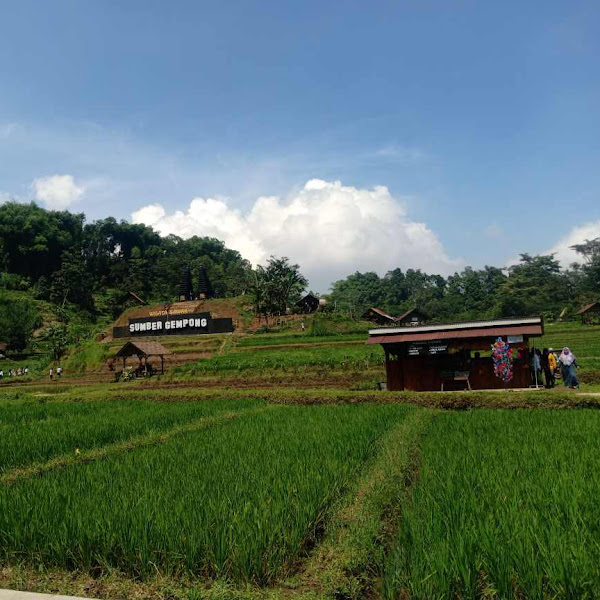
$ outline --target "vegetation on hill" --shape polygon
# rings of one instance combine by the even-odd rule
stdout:
[[[330,304],[340,309],[347,310],[359,315],[368,307],[378,307],[394,315],[416,306],[425,311],[431,319],[436,321],[519,316],[541,314],[550,319],[558,318],[565,309],[568,316],[572,316],[583,304],[600,299],[600,246],[594,240],[576,247],[583,257],[584,265],[575,264],[563,270],[553,255],[532,256],[521,253],[520,261],[506,270],[488,266],[479,270],[469,267],[446,278],[411,269],[404,272],[397,268],[380,277],[374,272],[356,273],[333,283]]]

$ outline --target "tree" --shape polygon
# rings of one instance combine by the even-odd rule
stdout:
[[[570,246],[570,249],[574,250],[578,253],[582,255],[587,263],[590,264],[596,259],[600,258],[600,237],[589,240],[586,239],[584,243]]]
[[[290,263],[287,257],[277,258],[271,255],[266,268],[259,265],[255,271],[250,291],[254,304],[256,313],[264,316],[268,324],[268,316],[275,313],[285,313],[288,307],[300,298],[303,291],[307,285],[307,279],[299,272],[299,265]]]
[[[521,255],[520,263],[509,268],[509,277],[498,290],[496,304],[500,316],[526,316],[545,312],[551,315],[558,315],[571,301],[565,279],[561,274],[560,265],[553,255],[543,255],[531,256],[526,253]]]
[[[30,302],[26,300],[5,296],[0,296],[0,340],[6,342],[9,350],[18,351],[22,351],[28,346],[32,339],[34,330],[42,325],[41,315],[35,306]]]
[[[63,323],[58,323],[49,327],[46,333],[46,340],[48,343],[48,347],[54,359],[58,360],[63,356],[67,349],[70,340],[67,326]]]

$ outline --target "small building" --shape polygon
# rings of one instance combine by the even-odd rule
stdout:
[[[392,316],[377,308],[371,307],[364,312],[361,316],[362,319],[370,321],[380,325],[389,325],[395,323],[396,319]]]
[[[159,357],[161,361],[161,373],[164,373],[164,357],[173,353],[156,341],[129,341],[116,353],[115,358],[122,358],[123,370],[125,370],[127,358],[136,357],[138,361],[137,369],[148,371],[148,359],[154,356]]]
[[[516,319],[504,319],[412,326],[379,328],[370,330],[367,344],[380,344],[384,348],[388,390],[402,390],[427,391],[461,389],[528,388],[531,384],[529,339],[543,335],[543,320],[539,317]],[[513,351],[513,378],[507,385],[495,375],[491,353],[491,346],[499,338],[509,343]]]
[[[313,295],[314,294],[309,293],[295,304],[301,313],[306,314],[314,313],[319,309],[320,305],[320,299]]]
[[[576,314],[581,316],[582,322],[584,324],[600,324],[600,302],[593,302],[581,308]]]
[[[416,308],[414,308],[398,316],[395,320],[398,325],[403,326],[415,326],[424,324],[427,319],[427,315],[423,312]]]

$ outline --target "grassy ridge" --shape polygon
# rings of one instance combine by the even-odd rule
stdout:
[[[600,450],[600,413],[593,411],[482,411],[466,413],[446,413],[436,419],[422,447],[423,460],[418,485],[403,515],[401,532],[394,553],[389,559],[386,579],[387,597],[436,598],[473,597],[596,598],[600,580],[600,516],[595,499],[600,496],[600,472],[597,467]]]
[[[359,345],[342,347],[330,346],[316,346],[312,348],[298,348],[256,353],[246,352],[233,352],[190,364],[183,365],[172,369],[171,374],[175,376],[180,375],[198,375],[214,373],[252,371],[257,374],[269,371],[298,368],[319,368],[340,369],[352,367],[357,368],[366,368],[374,366],[382,366],[384,360],[382,351],[378,348],[373,348],[368,346]]]
[[[538,348],[551,347],[555,350],[562,350],[563,346],[568,346],[579,358],[585,358],[595,357],[600,359],[600,326],[583,325],[578,322],[571,322],[567,323],[558,323],[545,325],[545,334],[542,338],[533,340]]]
[[[141,393],[138,400],[108,400],[101,402],[47,402],[34,399],[18,402],[5,402],[0,404],[0,474],[10,469],[48,460],[62,454],[98,447],[128,438],[133,435],[165,430],[176,425],[229,410],[234,410],[260,403],[260,400],[236,399],[214,399],[210,402],[164,404],[143,401]]]
[[[368,337],[367,333],[335,334],[319,336],[314,336],[307,332],[302,333],[283,335],[248,335],[241,337],[237,343],[238,347],[257,347],[298,344],[311,344],[365,341]]]
[[[3,561],[16,561],[25,557],[34,564],[87,568],[113,566],[133,575],[150,575],[158,571],[171,574],[187,572],[207,576],[223,576],[240,580],[271,581],[297,554],[307,539],[314,537],[331,504],[374,450],[374,442],[413,408],[402,406],[363,405],[359,406],[275,407],[221,427],[182,435],[159,447],[146,448],[105,461],[70,467],[38,479],[27,479],[0,489],[0,551]]]

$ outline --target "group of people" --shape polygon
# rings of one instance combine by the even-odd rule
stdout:
[[[541,351],[538,349],[534,349],[531,354],[532,382],[535,385],[544,384],[546,388],[553,388],[555,385],[558,372],[563,380],[565,386],[574,389],[579,387],[579,383],[576,370],[577,366],[576,357],[568,347],[564,347],[561,353],[557,354],[552,348],[545,348]],[[542,371],[544,380],[542,382]]]
[[[7,375],[10,377],[27,375],[29,372],[28,366],[23,368],[20,367],[16,369],[12,369],[12,368],[8,370]],[[4,378],[4,370],[0,368],[0,380]]]
[[[55,371],[54,371],[53,367],[50,367],[49,372],[49,379],[52,380],[54,379],[54,375],[56,374],[56,379],[60,378],[63,372],[63,371],[62,367],[58,366]]]

